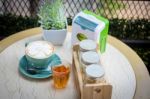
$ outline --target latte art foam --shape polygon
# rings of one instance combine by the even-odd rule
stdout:
[[[46,58],[50,56],[52,54],[53,50],[53,45],[52,44],[45,41],[34,41],[36,42],[29,43],[29,44],[26,48],[26,54],[30,56],[31,57],[39,59]]]

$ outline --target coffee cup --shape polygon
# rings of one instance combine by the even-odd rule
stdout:
[[[50,42],[44,41],[35,41],[31,42],[27,44],[26,43],[25,51],[25,55],[29,66],[33,68],[42,69],[43,69],[47,68],[49,63],[50,63],[51,59],[51,55],[52,55],[54,51],[54,47]]]

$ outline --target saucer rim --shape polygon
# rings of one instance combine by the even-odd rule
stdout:
[[[19,65],[18,68],[20,73],[27,77],[38,79],[48,78],[53,75],[52,74],[52,73],[50,73],[46,75],[40,76],[37,75],[41,75],[39,74],[35,74],[33,75],[27,72],[22,66],[22,65],[21,61],[25,60],[23,59],[26,58],[24,54],[19,61]],[[49,68],[50,65],[49,64],[47,68]],[[57,54],[54,55],[56,55],[60,58]],[[25,65],[24,63],[23,65]],[[51,72],[51,70],[49,71]],[[41,74],[42,75],[42,72]]]

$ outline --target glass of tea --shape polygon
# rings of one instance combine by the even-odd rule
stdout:
[[[53,79],[55,88],[65,88],[68,82],[69,77],[70,73],[70,63],[65,60],[55,60],[57,61],[53,61],[51,62],[52,72]]]

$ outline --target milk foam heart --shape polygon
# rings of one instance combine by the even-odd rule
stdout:
[[[26,48],[26,54],[33,58],[41,59],[49,57],[53,52],[53,48],[54,48],[52,44],[48,42],[44,41],[36,41],[29,43],[27,47]]]

